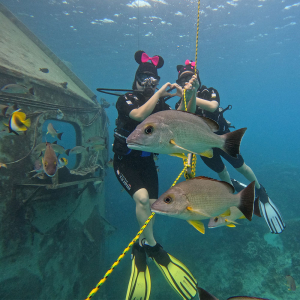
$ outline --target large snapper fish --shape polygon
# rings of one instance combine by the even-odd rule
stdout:
[[[200,154],[211,158],[213,154],[212,148],[215,147],[223,150],[230,155],[234,157],[238,154],[241,140],[247,128],[241,129],[221,135],[215,134],[219,127],[217,123],[213,120],[182,111],[172,110],[165,110],[151,115],[142,122],[136,128],[128,137],[126,141],[129,149],[139,150],[163,154],[190,153]]]
[[[200,220],[208,219],[212,217],[220,216],[230,216],[230,207],[235,206],[240,210],[247,219],[251,221],[253,212],[253,206],[255,195],[255,182],[250,183],[248,186],[237,194],[234,194],[235,190],[229,183],[205,177],[196,177],[179,183],[169,189],[158,198],[151,206],[151,210],[156,213],[178,218],[186,220],[193,226],[202,233],[204,233],[204,225]]]

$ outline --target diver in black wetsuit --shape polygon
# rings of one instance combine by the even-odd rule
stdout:
[[[243,157],[239,154],[236,159],[232,157],[219,148],[213,148],[213,157],[211,158],[201,156],[201,158],[206,165],[214,171],[217,172],[220,179],[233,184],[237,192],[243,189],[246,185],[234,179],[231,179],[226,167],[221,158],[222,157],[225,159],[250,182],[255,181],[256,190],[256,194],[259,198],[259,204],[261,213],[262,213],[269,228],[272,233],[281,233],[285,227],[285,223],[278,209],[268,196],[264,187],[260,184],[251,168],[245,164]],[[219,92],[213,87],[208,88],[201,84],[198,69],[197,71],[197,75],[200,86],[198,90],[196,101],[197,108],[195,113],[202,116],[215,120],[219,125],[219,131],[215,133],[222,135],[229,132],[230,123],[226,121],[223,115],[223,111],[219,108],[220,102]],[[186,59],[185,65],[177,65],[178,77],[177,82],[180,86],[184,86],[185,82],[189,81],[194,72],[195,63]],[[176,109],[182,109],[182,101],[176,104]]]
[[[158,178],[153,153],[143,151],[131,150],[127,147],[126,139],[136,126],[151,114],[159,111],[171,109],[165,102],[163,98],[181,94],[181,87],[177,84],[166,83],[161,88],[156,91],[160,78],[157,73],[157,69],[161,68],[164,63],[162,57],[158,56],[150,57],[143,51],[137,51],[135,54],[135,59],[139,66],[136,72],[132,88],[134,91],[119,97],[116,106],[118,111],[117,126],[115,130],[113,150],[115,154],[113,163],[116,176],[121,184],[134,200],[136,204],[136,215],[141,228],[151,214],[151,205],[158,197]],[[167,280],[173,288],[183,299],[188,300],[192,299],[197,294],[197,282],[186,266],[164,250],[161,245],[156,242],[153,233],[153,224],[154,220],[152,219],[139,238],[139,243],[134,244],[132,250],[132,266],[131,275],[127,291],[126,300],[132,300],[136,299],[148,300],[150,296],[151,284],[149,269],[146,262],[146,254],[152,258]],[[185,86],[188,103],[188,109],[195,110],[196,92],[199,85],[195,75]],[[166,91],[169,89],[176,89],[176,93],[171,94]]]

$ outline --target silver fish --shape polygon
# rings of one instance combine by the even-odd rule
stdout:
[[[199,231],[204,233],[204,224],[199,220],[202,220],[221,215],[230,215],[229,207],[236,206],[245,215],[248,220],[252,220],[253,206],[255,195],[255,182],[250,183],[246,188],[237,194],[234,194],[234,188],[226,182],[220,181],[205,177],[197,177],[183,182],[181,182],[172,187],[164,193],[152,204],[151,209],[154,212],[186,220]]]
[[[30,94],[34,95],[34,88],[32,87],[28,87],[24,85],[16,84],[7,84],[1,88],[1,91],[5,93],[22,94],[26,94],[30,93]]]
[[[213,217],[209,220],[208,227],[209,228],[215,228],[223,226],[232,227],[237,227],[233,224],[237,224],[237,225],[239,224],[235,222],[235,220],[243,218],[244,216],[243,214],[237,207],[233,206],[234,207],[230,207],[230,215],[226,217],[222,216],[219,216]]]
[[[61,139],[61,137],[63,133],[64,132],[58,133],[56,129],[54,128],[52,123],[49,123],[47,127],[47,133],[45,134],[50,134],[53,138],[57,137],[60,141]]]
[[[75,146],[74,148],[70,149],[66,149],[65,152],[67,155],[72,154],[79,154],[85,151],[87,151],[88,153],[89,149],[87,146],[87,148],[82,146]]]
[[[218,129],[218,124],[213,120],[182,111],[170,110],[165,110],[151,115],[142,122],[136,128],[128,137],[126,141],[129,149],[131,149],[163,154],[186,153],[194,153],[211,158],[213,155],[212,147],[219,148],[234,157],[239,154],[240,142],[247,128],[241,129],[221,135],[214,134]]]
[[[95,136],[93,137],[92,137],[86,140],[86,143],[89,144],[103,144],[101,145],[105,144],[106,140],[106,139],[100,136]]]
[[[65,148],[59,145],[55,142],[51,144],[53,150],[58,153],[61,154],[65,153]],[[33,151],[35,152],[33,153],[38,153],[43,152],[46,148],[46,143],[41,143],[39,144],[35,147]]]

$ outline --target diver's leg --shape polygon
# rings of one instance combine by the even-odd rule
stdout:
[[[254,173],[250,167],[244,163],[243,164],[241,167],[235,169],[243,175],[246,179],[250,181],[250,182],[255,181],[255,185],[257,189],[260,189],[260,185]]]
[[[136,214],[138,222],[141,228],[144,224],[151,214],[151,205],[148,192],[145,188],[141,188],[133,194],[133,198],[136,204]],[[156,243],[153,233],[153,228],[154,220],[152,219],[146,227],[140,237],[140,241],[145,238],[150,246],[154,246]],[[155,200],[151,199],[152,204]]]
[[[231,179],[228,171],[225,165],[224,166],[223,172],[222,170],[219,174],[218,172],[218,175],[221,180],[229,183],[232,184],[231,181]]]

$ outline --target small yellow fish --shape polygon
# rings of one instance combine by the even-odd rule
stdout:
[[[7,165],[4,163],[0,163],[0,169],[2,167],[7,168]]]
[[[8,125],[4,124],[5,125],[8,127],[9,131],[9,132],[13,132],[14,134],[19,135],[18,132],[23,132],[25,133],[31,125],[31,121],[30,119],[26,119],[26,114],[20,111],[20,109],[18,110],[13,112],[9,120],[9,121]]]
[[[68,159],[67,159],[63,157],[61,158],[59,158],[58,161],[58,168],[61,168],[67,165],[68,163]]]

